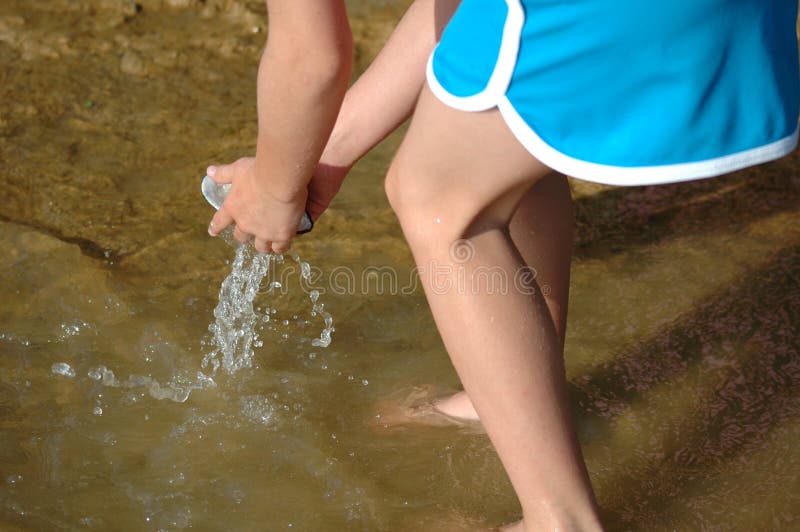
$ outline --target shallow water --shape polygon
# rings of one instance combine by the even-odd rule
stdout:
[[[251,367],[215,377],[216,387],[193,392],[185,403],[154,399],[143,387],[106,387],[89,373],[104,365],[120,379],[142,374],[163,383],[193,381],[202,361],[221,282],[230,271],[234,250],[204,233],[211,212],[198,193],[199,179],[207,163],[230,160],[251,152],[255,135],[253,80],[265,29],[262,3],[232,0],[115,2],[110,0],[7,0],[0,4],[0,296],[0,526],[4,530],[94,529],[99,530],[443,530],[439,517],[495,525],[515,518],[519,506],[486,437],[453,429],[384,429],[372,423],[377,401],[428,383],[455,390],[457,383],[420,290],[381,290],[379,266],[393,267],[402,283],[414,265],[381,189],[382,174],[399,139],[394,136],[356,167],[336,202],[311,234],[298,239],[295,250],[330,279],[345,266],[354,273],[322,295],[337,325],[330,347],[311,346],[321,327],[302,325],[310,304],[297,279],[287,279],[288,291],[273,299],[263,291],[255,300],[276,310],[271,323],[288,325],[264,330]],[[790,530],[800,528],[800,341],[800,158],[794,157],[716,180],[656,188],[613,189],[574,182],[578,220],[566,357],[572,400],[587,461],[609,530]],[[368,62],[407,2],[350,2],[360,69]]]

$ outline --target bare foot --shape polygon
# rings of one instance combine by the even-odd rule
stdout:
[[[524,532],[525,528],[522,520],[503,526],[495,530],[501,532]]]
[[[450,417],[461,419],[466,421],[479,422],[481,421],[469,397],[465,391],[461,391],[456,393],[433,401],[432,406],[440,412]]]
[[[438,426],[457,426],[482,431],[480,421],[466,393],[462,391],[442,398],[442,390],[433,386],[429,385],[412,388],[411,392],[404,390],[395,394],[377,404],[374,425],[384,428],[409,425]]]
[[[430,518],[422,518],[410,529],[404,529],[404,532],[417,532],[421,530],[435,532],[524,532],[521,521],[501,527],[494,527],[488,528],[484,521],[478,518],[455,512],[447,515],[440,515]]]

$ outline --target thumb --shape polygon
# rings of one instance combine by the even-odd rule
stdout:
[[[207,168],[206,173],[211,179],[218,183],[223,184],[232,183],[232,173],[230,170],[230,165],[212,165]]]

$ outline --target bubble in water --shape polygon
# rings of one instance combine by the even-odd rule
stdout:
[[[243,397],[240,400],[242,412],[249,420],[257,424],[268,426],[274,425],[275,420],[275,408],[264,395],[252,395]]]
[[[74,370],[69,364],[63,362],[53,363],[51,369],[53,374],[61,375],[66,377],[73,378],[77,375]]]
[[[312,345],[316,347],[327,347],[330,345],[331,341],[330,331],[327,329],[322,332],[321,337],[312,340]]]
[[[61,334],[57,337],[59,341],[64,341],[71,337],[79,335],[84,329],[91,328],[91,325],[81,320],[74,320],[69,323],[60,323]]]
[[[103,413],[103,409],[99,406],[95,406],[93,410],[93,414],[97,416],[101,416]]]

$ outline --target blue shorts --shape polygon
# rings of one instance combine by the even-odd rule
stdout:
[[[664,183],[714,176],[781,157],[796,148],[800,107],[800,78],[796,32],[797,4],[796,0],[671,0],[665,3],[636,0],[463,0],[429,60],[427,78],[432,91],[444,103],[459,110],[480,111],[497,107],[517,139],[540,161],[561,173],[592,181],[617,185],[636,185]]]

